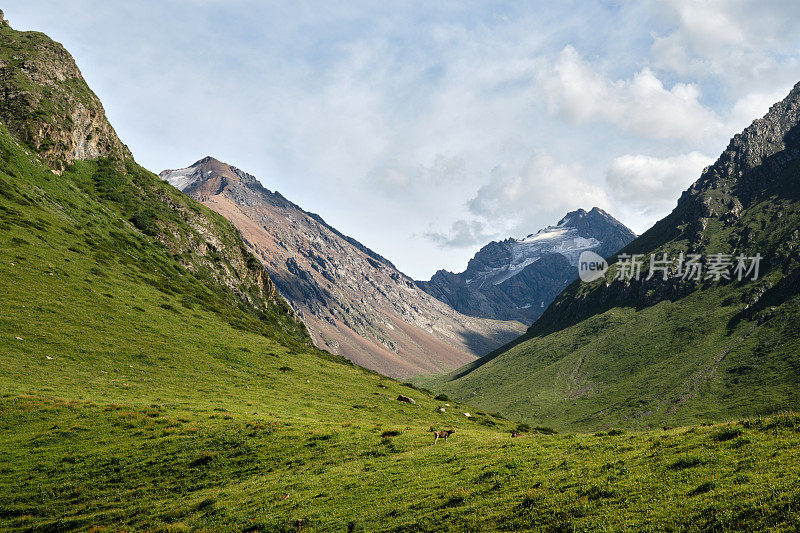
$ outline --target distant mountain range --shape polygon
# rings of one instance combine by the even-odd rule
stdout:
[[[465,399],[492,410],[564,428],[589,429],[619,424],[644,427],[755,415],[800,408],[800,163],[800,83],[763,117],[733,137],[723,153],[680,198],[674,211],[620,251],[628,256],[642,254],[642,276],[627,276],[623,261],[613,262],[604,277],[590,283],[575,282],[562,292],[521,339],[451,374],[438,385],[452,397]],[[748,271],[754,264],[746,258],[761,257],[757,278],[735,274],[740,254]],[[701,276],[687,276],[686,257],[697,256]],[[650,257],[665,258],[667,270],[650,272]],[[714,278],[714,265],[728,264],[723,277]]]
[[[509,238],[503,241],[494,241],[481,248],[469,262],[466,270],[458,275],[441,269],[428,282],[416,282],[425,291],[463,313],[472,316],[505,320],[516,320],[531,324],[540,316],[551,302],[567,285],[578,277],[577,262],[582,251],[590,250],[604,257],[611,255],[632,241],[636,236],[632,231],[603,210],[596,207],[588,212],[582,209],[568,213],[556,226],[550,226],[522,239]]]
[[[521,323],[465,316],[423,291],[388,260],[327,224],[322,218],[301,208],[278,193],[269,191],[253,176],[211,157],[206,157],[186,168],[160,172],[161,178],[231,220],[241,232],[249,249],[261,260],[281,294],[289,301],[308,327],[316,345],[334,353],[343,355],[358,364],[391,376],[400,376],[447,371],[474,360],[519,336],[526,328]]]

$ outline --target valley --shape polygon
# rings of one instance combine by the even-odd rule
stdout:
[[[800,527],[800,420],[798,409],[798,197],[800,85],[740,135],[682,197],[673,213],[639,237],[599,208],[571,212],[557,225],[525,238],[491,243],[475,256],[465,274],[437,274],[443,285],[425,290],[381,256],[262,185],[253,176],[212,158],[158,176],[136,163],[66,48],[39,32],[14,30],[0,13],[0,462],[0,529],[8,531],[391,531],[797,531]],[[575,280],[575,255],[586,249],[612,257],[618,248],[630,254],[739,251],[766,257],[758,280],[615,280],[621,266],[613,258],[606,276],[587,285]],[[437,299],[426,291],[454,294],[481,276],[499,292],[468,291],[462,300]],[[537,296],[526,309],[522,288]],[[435,431],[450,431],[446,441],[434,439]]]

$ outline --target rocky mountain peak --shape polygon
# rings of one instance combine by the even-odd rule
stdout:
[[[557,226],[566,226],[570,225],[575,218],[581,218],[586,217],[587,213],[584,209],[580,208],[580,209],[568,213],[558,222]]]
[[[509,238],[502,241],[492,241],[478,251],[469,262],[466,270],[459,274],[439,271],[427,282],[418,282],[423,289],[465,314],[489,318],[510,319],[532,322],[562,289],[577,276],[576,262],[583,251],[590,250],[604,256],[609,256],[625,246],[637,236],[632,231],[601,209],[595,207],[588,211],[580,209],[568,213],[554,226],[549,226],[522,239]]]
[[[255,177],[240,170],[211,156],[206,156],[188,167],[180,169],[171,169],[162,171],[158,176],[180,190],[191,195],[195,193],[200,196],[217,194],[226,188],[249,187],[262,187]]]
[[[576,227],[580,226],[583,221],[587,221],[596,224],[608,224],[616,226],[622,225],[614,217],[598,207],[594,207],[589,211],[579,209],[568,213],[558,222],[557,226],[567,226]]]
[[[217,167],[218,168],[225,164],[212,156],[208,155],[192,164],[189,168],[196,168],[200,167],[211,168]]]

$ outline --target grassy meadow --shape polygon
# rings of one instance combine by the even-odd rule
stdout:
[[[311,347],[307,334],[280,299],[265,295],[234,226],[127,159],[80,161],[58,176],[42,163],[34,148],[55,157],[61,147],[21,145],[0,125],[0,529],[10,531],[512,531],[796,531],[800,529],[800,414],[788,413],[713,424],[642,431],[584,428],[565,434],[556,409],[529,426],[378,375]],[[18,71],[4,82],[20,82],[12,93],[36,96],[19,109],[20,131],[39,132],[42,127],[72,128],[67,107],[91,95],[87,86],[34,86]],[[2,58],[17,70],[50,42],[41,34],[18,34],[4,26]],[[431,429],[456,429],[448,443],[433,444]],[[412,404],[396,401],[401,394],[417,400]],[[512,439],[512,429],[526,434]]]
[[[135,226],[127,203],[103,197],[90,187],[98,162],[81,163],[57,177],[32,155],[2,133],[0,180],[0,307],[0,529],[26,531],[448,531],[527,530],[552,531],[693,531],[757,530],[794,531],[800,528],[800,416],[791,413],[724,424],[640,432],[560,433],[516,423],[382,377],[309,347],[303,334],[279,313],[256,315],[242,307],[198,272],[186,271],[167,248]],[[457,429],[447,444],[432,445],[431,429]],[[400,393],[416,399],[415,405],[396,401]],[[527,436],[511,439],[514,428]],[[149,190],[141,185],[121,191]]]

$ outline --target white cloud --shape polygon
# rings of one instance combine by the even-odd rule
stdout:
[[[607,208],[609,204],[605,191],[584,177],[586,172],[580,164],[561,164],[545,150],[537,150],[521,168],[511,171],[499,166],[492,171],[488,183],[479,188],[476,194],[467,204],[470,212],[489,221],[496,227],[518,232],[531,233],[561,217],[567,212],[582,206]]]
[[[699,82],[710,81],[717,84],[735,100],[754,92],[771,93],[779,87],[785,92],[797,79],[799,35],[796,30],[796,22],[800,16],[800,3],[781,0],[746,1],[742,0],[671,0],[658,4],[654,16],[672,21],[671,27],[665,32],[654,32],[654,42],[649,52],[654,68],[675,73],[683,77],[692,77]]]
[[[423,235],[432,241],[438,246],[442,248],[466,248],[485,245],[499,234],[487,232],[486,226],[483,222],[476,220],[458,220],[453,222],[448,233],[432,231],[425,232]]]
[[[637,134],[656,139],[679,139],[696,142],[711,136],[718,136],[723,126],[715,113],[700,102],[700,88],[694,84],[675,83],[669,90],[647,66],[627,79],[612,80],[603,75],[592,65],[583,59],[574,47],[566,46],[551,67],[539,74],[545,92],[549,110],[575,122],[604,121]]]
[[[667,8],[673,10],[678,20],[677,28],[673,35],[681,37],[690,46],[692,51],[702,56],[710,56],[724,53],[732,47],[739,48],[746,45],[749,41],[741,24],[741,10],[745,3],[737,0],[705,0],[701,1],[693,0],[669,0],[664,3]],[[656,47],[660,44],[657,39]]]
[[[393,158],[387,162],[376,166],[368,175],[367,182],[376,192],[396,198],[400,195],[410,197],[429,194],[439,190],[452,190],[459,182],[464,180],[468,173],[464,159],[460,157],[447,156],[437,152],[430,163],[417,165],[413,168],[405,168],[400,160]]]
[[[511,169],[501,166],[496,167],[490,172],[488,180],[467,202],[469,217],[454,221],[447,232],[427,231],[423,235],[441,248],[473,248],[484,244],[493,239],[527,235],[556,222],[567,212],[582,207],[588,209],[596,206],[607,210],[611,204],[604,190],[587,177],[587,170],[580,164],[561,163],[546,150],[540,149],[533,152],[525,162],[517,168]]]
[[[634,227],[635,231],[640,232],[654,221],[666,215],[674,207],[681,192],[698,179],[704,167],[713,163],[713,159],[699,152],[692,152],[685,154],[663,158],[644,155],[624,155],[614,159],[606,174],[606,180],[618,213],[623,213],[633,226],[641,226],[641,222],[647,221],[643,227]]]
[[[407,190],[411,183],[411,177],[397,168],[392,166],[388,166],[375,171],[372,175],[373,183],[377,188],[386,190],[391,194],[395,194]]]

